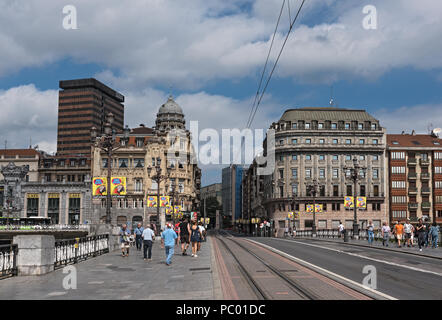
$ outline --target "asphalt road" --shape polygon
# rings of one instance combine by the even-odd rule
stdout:
[[[362,272],[364,266],[370,265],[375,266],[377,275],[377,290],[398,299],[418,300],[423,299],[442,300],[442,261],[440,260],[368,248],[359,248],[342,244],[327,243],[311,240],[287,240],[267,238],[251,238],[254,240],[268,245],[293,256],[335,273],[344,277],[362,284],[363,280],[367,275]]]

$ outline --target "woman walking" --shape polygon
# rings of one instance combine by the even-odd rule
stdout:
[[[373,221],[369,221],[367,228],[368,240],[369,245],[371,245],[373,243],[374,235],[374,226],[372,222]]]
[[[387,248],[389,245],[389,241],[390,237],[391,229],[387,224],[387,222],[384,222],[383,225],[382,229],[383,245],[384,247],[386,244]]]
[[[191,233],[190,242],[191,240],[192,252],[192,257],[197,257],[198,246],[198,242],[202,237],[202,235],[199,227],[196,220],[192,220],[192,225],[190,229]]]
[[[418,236],[418,241],[419,251],[422,251],[422,248],[425,244],[425,238],[426,228],[424,224],[422,219],[418,219],[418,224],[416,228],[417,238]]]

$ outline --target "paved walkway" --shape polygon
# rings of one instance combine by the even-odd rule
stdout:
[[[442,251],[441,247],[433,249],[430,244],[427,248],[423,248],[421,253],[417,244],[414,245],[414,247],[405,247],[403,246],[400,248],[397,247],[397,242],[394,243],[390,242],[388,247],[384,247],[382,244],[382,241],[374,241],[372,245],[369,245],[367,240],[359,240],[349,239],[348,243],[343,242],[343,238],[326,238],[318,237],[314,238],[310,237],[297,237],[293,240],[300,239],[311,239],[319,241],[324,241],[340,243],[344,245],[356,245],[362,247],[369,247],[395,251],[404,252],[417,255],[428,256],[434,257],[442,259]],[[286,239],[292,239],[290,236]]]
[[[207,242],[203,242],[201,251],[196,259],[189,256],[182,256],[179,249],[175,246],[175,254],[170,267],[165,265],[165,254],[160,245],[160,241],[156,241],[153,247],[153,260],[149,262],[143,260],[142,252],[132,248],[128,258],[121,257],[121,252],[117,251],[81,262],[75,265],[77,272],[77,289],[64,290],[63,285],[63,280],[68,274],[64,274],[62,268],[43,276],[16,277],[0,280],[0,299],[119,299],[136,300],[140,299],[153,300],[175,300],[179,299],[190,300],[220,299],[220,287],[217,278],[216,265],[212,265],[213,257],[211,239],[209,238]],[[192,253],[189,247],[188,253]]]

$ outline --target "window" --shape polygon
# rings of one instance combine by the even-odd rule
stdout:
[[[402,167],[397,166],[393,166],[392,168],[391,166],[392,174],[405,174],[405,167],[401,166]]]
[[[128,159],[126,158],[120,158],[119,161],[119,168],[128,168]]]
[[[156,190],[158,189],[158,185],[156,181],[155,180],[151,180],[151,189]]]
[[[334,144],[338,144],[338,139],[333,139],[332,142]]]
[[[435,167],[435,173],[438,174],[442,173],[442,167]]]
[[[325,159],[325,155],[319,155],[319,159],[320,161],[324,161]]]
[[[297,196],[298,192],[298,186],[297,184],[293,184],[292,187],[292,194],[293,196]]]
[[[307,144],[311,144],[311,139],[306,139],[305,142]]]
[[[364,124],[360,123],[358,125],[358,130],[363,130],[363,125]]]
[[[319,144],[325,144],[325,139],[320,139],[319,142]]]
[[[312,160],[312,156],[310,155],[306,155],[305,158],[306,156],[306,160]]]
[[[377,128],[377,124],[376,123],[372,123],[371,125],[371,129],[374,130],[378,129]]]
[[[442,152],[435,152],[434,155],[435,159],[440,160],[442,159]]]
[[[324,129],[324,123],[319,123],[318,125],[318,129]]]
[[[359,158],[360,161],[365,161],[365,155],[360,155]]]
[[[337,124],[336,123],[332,123],[331,126],[331,128],[335,130],[336,128],[337,130]]]
[[[325,170],[324,168],[320,168],[319,171],[319,178],[324,179],[325,179]]]
[[[404,181],[392,181],[392,188],[397,189],[405,189],[406,187],[406,182]]]
[[[366,187],[365,185],[361,185],[360,188],[360,195],[361,197],[365,197],[366,195]]]
[[[442,181],[435,181],[435,188],[438,189],[442,189]]]
[[[334,185],[333,188],[333,196],[337,197],[338,195],[339,197],[339,187],[338,185]]]
[[[352,159],[351,155],[346,155],[346,161],[351,161]]]
[[[47,182],[51,182],[51,174],[49,173],[50,174],[45,174],[45,181]]]
[[[102,161],[102,166],[103,168],[107,168],[108,166],[108,159],[107,158],[103,158]],[[111,166],[112,168],[112,165]]]
[[[292,123],[292,129],[297,129],[297,123]]]
[[[143,186],[142,179],[135,179],[135,192],[142,192],[143,190]]]
[[[362,169],[360,169],[359,173],[359,177],[364,178],[365,178],[365,171]]]
[[[351,144],[351,139],[346,139],[345,142],[347,144]]]
[[[350,129],[350,124],[349,123],[345,123],[345,129],[348,130]]]
[[[134,159],[135,167],[136,168],[144,168],[144,159],[142,158],[136,158]]]
[[[396,160],[405,160],[405,152],[392,152],[391,155],[391,159]]]
[[[292,144],[297,144],[298,143],[298,139],[292,139]]]
[[[179,193],[183,193],[184,191],[184,179],[179,179],[178,184],[178,191]]]
[[[365,144],[365,140],[364,139],[360,139],[359,142],[360,145],[364,145]]]
[[[405,196],[392,196],[392,203],[399,204],[405,204],[407,201],[407,197]]]
[[[378,139],[373,139],[372,141],[374,145],[378,145],[378,141],[379,143]]]
[[[375,197],[378,197],[379,195],[379,187],[380,186],[377,185],[373,186],[373,192]]]
[[[337,161],[339,160],[339,156],[337,155],[333,155],[332,158],[332,160]]]
[[[280,141],[279,139],[279,144],[282,145],[284,145],[284,141],[282,138]]]
[[[284,161],[284,156],[282,155],[280,155],[279,159],[280,161]]]
[[[352,185],[347,185],[346,189],[347,195],[348,196],[352,195],[353,193]]]
[[[298,169],[292,169],[292,176],[293,178],[297,178],[298,176]]]
[[[298,160],[298,156],[296,155],[292,155],[292,160],[297,161]]]
[[[373,179],[378,179],[379,177],[379,169],[375,168],[373,170],[372,168],[372,173]]]
[[[279,178],[282,179],[284,178],[284,170],[283,169],[279,169]]]
[[[305,123],[305,129],[310,129],[310,123]]]
[[[71,167],[75,167],[75,160],[70,160],[70,165]]]
[[[373,155],[372,159],[373,157],[373,161],[378,161],[379,160],[379,156],[377,155]]]
[[[311,178],[311,169],[309,168],[305,170],[305,174],[306,178]]]
[[[335,168],[333,170],[333,178],[336,179],[339,177],[339,169]]]
[[[136,146],[139,147],[143,147],[144,145],[144,138],[137,138],[136,141]]]
[[[282,186],[279,187],[280,197],[283,197],[284,195],[284,187]]]
[[[392,216],[396,218],[406,218],[406,214],[407,212],[403,210],[399,211],[395,210],[393,211],[392,212]]]
[[[320,186],[319,189],[319,194],[321,197],[325,197],[325,186]],[[326,211],[326,208],[324,208],[324,211]]]

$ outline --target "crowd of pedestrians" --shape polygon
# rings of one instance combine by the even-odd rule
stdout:
[[[184,218],[181,222],[174,225],[167,223],[164,231],[160,231],[161,246],[165,251],[166,258],[165,262],[168,267],[172,264],[172,260],[175,250],[175,246],[181,245],[181,255],[186,256],[190,244],[192,253],[191,256],[197,259],[198,253],[201,249],[201,243],[205,241],[206,231],[202,223],[195,220],[189,222],[188,218]],[[152,261],[152,248],[155,241],[155,225],[151,224],[143,228],[139,222],[132,233],[130,229],[126,224],[122,224],[120,231],[120,247],[122,251],[122,257],[129,257],[130,246],[135,246],[137,251],[143,250],[143,256],[145,261]]]

